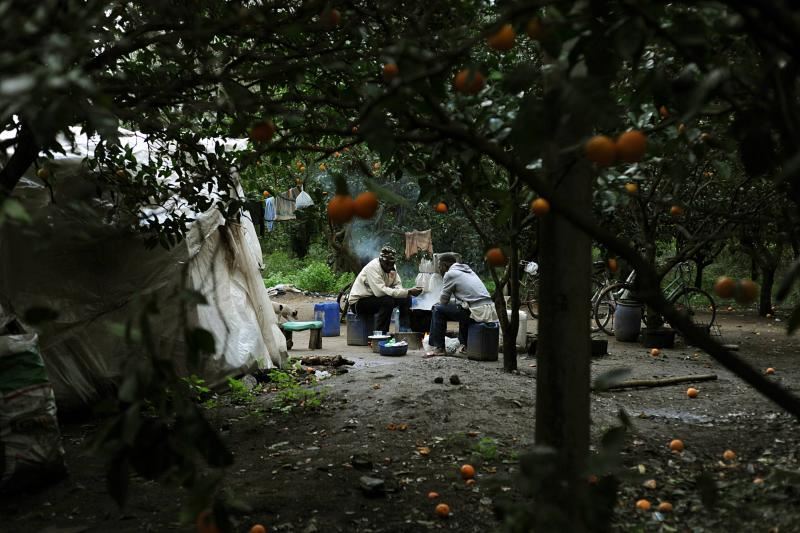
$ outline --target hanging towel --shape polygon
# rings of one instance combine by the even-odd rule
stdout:
[[[432,234],[430,229],[423,231],[417,231],[405,232],[405,241],[406,243],[405,256],[407,260],[417,253],[421,251],[426,251],[433,255]]]
[[[265,219],[268,231],[272,232],[273,224],[276,219],[276,213],[274,199],[273,197],[269,197],[265,199],[264,215],[264,219]]]

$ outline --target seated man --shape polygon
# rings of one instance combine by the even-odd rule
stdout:
[[[422,288],[417,287],[409,289],[404,289],[401,284],[401,279],[395,269],[396,251],[391,247],[385,244],[381,249],[379,258],[374,259],[367,264],[357,276],[352,285],[349,296],[349,301],[356,314],[377,314],[377,327],[380,331],[388,332],[392,313],[395,306],[399,308],[400,331],[410,331],[410,314],[411,296],[417,296],[422,293]]]
[[[498,318],[496,313],[495,306],[490,294],[481,280],[471,269],[467,264],[458,263],[455,254],[442,254],[439,258],[439,271],[443,276],[443,287],[440,299],[440,303],[433,306],[429,340],[433,350],[425,354],[425,358],[446,354],[445,345],[445,334],[448,320],[459,321],[459,330],[458,337],[463,349],[466,345],[468,328],[472,324],[478,322],[497,322]],[[451,296],[458,299],[460,304],[450,303]]]

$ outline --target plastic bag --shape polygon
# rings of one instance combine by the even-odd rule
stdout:
[[[38,350],[38,339],[36,334],[0,335],[0,462],[0,494],[29,488],[57,480],[66,475],[63,450],[57,419],[54,393],[46,374],[44,364]]]
[[[315,205],[310,195],[303,190],[302,189],[295,200],[295,204],[297,209],[303,209]]]

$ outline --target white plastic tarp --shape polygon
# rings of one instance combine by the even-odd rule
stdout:
[[[142,236],[130,228],[107,222],[108,200],[97,197],[95,185],[83,178],[89,173],[84,156],[92,154],[95,140],[79,135],[75,147],[64,141],[67,156],[59,155],[48,163],[53,170],[52,193],[30,170],[14,192],[34,220],[25,230],[0,228],[0,295],[19,314],[33,306],[46,306],[59,311],[57,320],[38,326],[42,352],[58,401],[67,405],[89,402],[100,390],[118,378],[124,357],[141,349],[127,344],[124,339],[112,332],[110,325],[124,323],[138,314],[146,297],[156,294],[162,304],[154,321],[160,354],[170,354],[180,372],[188,372],[181,319],[175,297],[183,287],[203,292],[210,305],[194,305],[189,311],[190,326],[198,326],[213,332],[217,352],[208,358],[200,374],[212,385],[237,372],[282,365],[287,356],[286,343],[260,275],[261,251],[253,223],[243,216],[239,222],[226,221],[217,209],[191,214],[195,219],[184,240],[169,250],[144,247]],[[124,131],[120,142],[135,147],[134,155],[141,163],[147,160],[149,147],[142,135]],[[169,208],[189,210],[188,204],[176,197]],[[162,216],[166,213],[148,208],[142,215]],[[225,144],[235,147],[242,144],[234,140]],[[83,208],[73,208],[78,201]]]

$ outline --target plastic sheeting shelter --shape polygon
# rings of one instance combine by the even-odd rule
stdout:
[[[0,227],[0,301],[20,316],[33,307],[49,307],[59,312],[56,320],[37,325],[43,357],[60,407],[88,403],[117,379],[127,356],[141,352],[142,347],[128,344],[114,329],[139,314],[148,298],[157,297],[159,312],[152,322],[160,356],[172,357],[179,372],[189,374],[182,326],[201,327],[213,333],[216,349],[195,372],[213,385],[228,376],[258,367],[281,366],[287,357],[286,344],[260,274],[262,252],[252,222],[243,215],[238,222],[227,221],[217,209],[195,214],[185,240],[168,250],[162,248],[146,249],[142,235],[127,225],[107,222],[108,202],[98,195],[91,180],[80,179],[89,172],[85,158],[93,151],[93,140],[79,135],[76,145],[65,144],[67,155],[59,155],[49,163],[53,171],[52,192],[30,171],[13,192],[34,219],[29,226]],[[138,162],[145,163],[149,148],[141,135],[123,131],[121,142],[133,147]],[[186,288],[202,292],[209,304],[188,300],[182,318],[178,301]],[[186,209],[185,202],[174,202]]]

